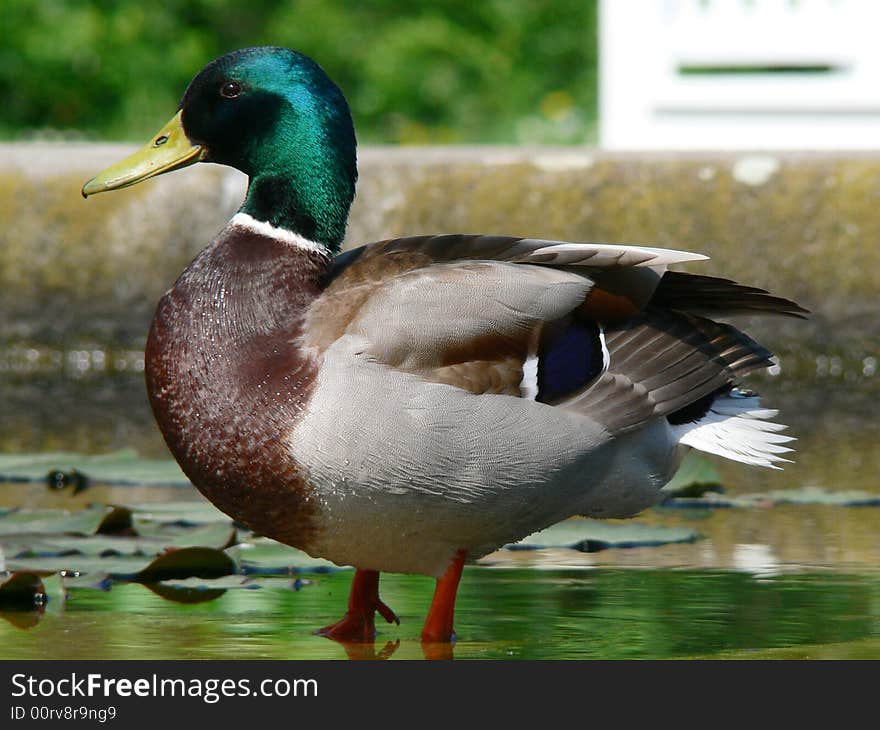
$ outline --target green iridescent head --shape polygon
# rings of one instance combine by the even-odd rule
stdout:
[[[255,218],[298,233],[337,251],[342,241],[357,179],[355,134],[349,108],[340,90],[313,60],[292,50],[276,47],[255,47],[232,52],[211,62],[198,73],[186,90],[177,114],[144,149],[89,181],[83,189],[84,195],[125,187],[155,175],[199,161],[213,162],[236,167],[251,178],[242,210]]]

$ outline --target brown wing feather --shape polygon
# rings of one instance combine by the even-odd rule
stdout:
[[[342,254],[336,259],[328,276],[328,281],[349,267],[372,257],[403,253],[408,257],[420,257],[429,262],[446,262],[456,260],[486,260],[548,265],[556,267],[569,266],[604,269],[665,266],[674,263],[703,260],[707,257],[689,252],[632,245],[558,241],[495,235],[456,234],[403,237],[372,243]]]
[[[564,242],[503,236],[450,234],[446,235],[405,237],[372,243],[343,253],[335,258],[324,278],[325,293],[315,304],[308,329],[311,344],[323,350],[343,333],[364,303],[380,288],[401,274],[439,264],[468,261],[486,261],[538,265],[574,271],[599,283],[602,292],[584,302],[582,315],[595,319],[628,318],[645,306],[657,286],[662,270],[668,263],[703,259],[699,254],[634,246]]]
[[[450,384],[475,393],[501,393],[519,395],[525,363],[545,322],[564,317],[581,303],[594,284],[585,269],[563,268],[513,263],[507,259],[521,257],[539,245],[536,241],[522,247],[522,240],[505,237],[479,237],[447,236],[398,240],[374,244],[343,255],[326,278],[326,289],[309,309],[302,338],[303,345],[322,351],[345,334],[365,338],[365,353],[390,367],[420,375],[425,380]]]
[[[520,396],[520,384],[522,380],[522,358],[518,356],[488,360],[475,360],[423,371],[419,374],[426,380],[455,386],[476,394],[502,394]]]
[[[604,323],[612,367],[591,385],[556,404],[585,411],[615,431],[627,430],[692,403],[753,369],[769,365],[769,353],[737,330],[688,313],[775,313],[798,317],[807,312],[793,302],[728,280],[664,271],[666,264],[699,258],[692,254],[648,248],[566,243],[502,236],[444,235],[391,239],[348,251],[335,259],[325,278],[325,290],[311,308],[304,327],[303,343],[322,351],[346,333],[367,337],[372,355],[394,367],[477,393],[519,393],[524,364],[545,323],[567,315]],[[521,268],[521,288],[536,287],[533,299],[518,297],[520,283],[496,298],[499,272]],[[565,306],[547,306],[555,300],[564,300]]]

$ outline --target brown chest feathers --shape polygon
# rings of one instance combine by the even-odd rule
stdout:
[[[168,446],[189,479],[219,509],[258,532],[299,548],[308,546],[316,507],[304,471],[291,455],[287,439],[309,402],[318,365],[316,357],[303,351],[298,343],[306,308],[320,292],[317,282],[327,263],[322,256],[273,239],[231,227],[197,257],[160,302],[149,335],[146,350],[146,383],[153,411]]]

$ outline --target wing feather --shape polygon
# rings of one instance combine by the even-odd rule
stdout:
[[[593,321],[615,301],[629,302],[636,312],[647,306],[650,313],[605,329],[613,368],[571,397],[555,403],[603,417],[614,427],[629,428],[653,417],[671,412],[728,383],[734,375],[768,364],[769,353],[732,328],[683,313],[664,312],[664,308],[742,309],[800,314],[798,306],[760,290],[724,280],[665,272],[667,265],[706,259],[700,254],[641,246],[564,242],[525,238],[457,234],[389,239],[343,253],[332,263],[323,292],[309,311],[302,339],[321,351],[346,334],[365,342],[368,356],[388,366],[478,393],[518,393],[525,363],[546,324],[574,317]],[[612,296],[597,299],[590,294],[602,291]]]

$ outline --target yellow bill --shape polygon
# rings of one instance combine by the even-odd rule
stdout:
[[[181,112],[178,112],[158,133],[147,145],[125,159],[109,167],[86,183],[82,189],[83,198],[98,193],[127,187],[157,175],[187,166],[203,159],[206,150],[200,145],[196,145],[189,141],[184,131],[181,121]]]

